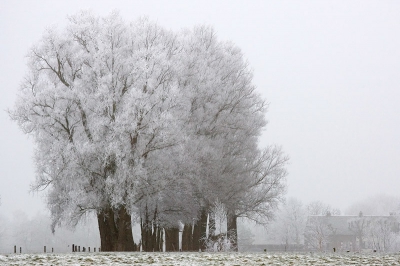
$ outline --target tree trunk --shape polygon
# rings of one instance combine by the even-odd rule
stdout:
[[[147,205],[146,204],[144,216],[144,222],[142,218],[141,221],[141,230],[142,246],[142,250],[145,251],[153,251],[153,247],[152,230],[152,225],[149,216]]]
[[[206,207],[201,210],[200,218],[193,226],[193,237],[192,235],[193,249],[194,251],[198,251],[200,250],[205,251],[207,247],[206,245],[206,241],[207,219],[208,213]]]
[[[195,251],[199,251],[200,247],[200,228],[199,221],[197,221],[197,223],[193,225],[192,245],[192,250]]]
[[[126,207],[121,207],[117,212],[111,208],[107,208],[101,211],[97,215],[100,235],[101,243],[101,251],[134,251],[134,245],[132,231],[131,219],[131,215],[127,213]]]
[[[152,222],[151,220],[151,232],[150,230],[151,238],[151,248],[150,246],[151,251],[158,251],[157,244],[157,230],[158,228],[156,223],[158,214],[157,209],[157,204],[154,211]]]
[[[127,211],[125,207],[124,206],[119,209],[118,214],[118,238],[117,251],[134,251],[134,244],[132,230],[131,216]]]
[[[215,235],[216,227],[215,221],[216,223],[215,217],[213,213],[209,213],[208,216],[208,229],[209,233],[208,235],[208,239],[213,239]]]
[[[183,229],[182,236],[182,251],[192,251],[193,249],[192,245],[193,241],[192,232],[192,225],[188,225],[186,224]]]
[[[161,240],[161,228],[157,225],[155,226],[154,235],[155,242],[154,245],[154,251],[158,252],[161,251],[162,251]]]
[[[234,251],[238,251],[238,243],[237,224],[237,217],[233,211],[228,210],[227,215],[227,237],[231,242],[232,248],[230,248]]]
[[[114,216],[114,212],[110,209],[105,209],[98,213],[97,218],[98,216],[98,221],[101,243],[101,250],[104,251],[115,251],[116,249],[117,237],[117,229],[115,225]]]
[[[169,229],[165,229],[166,239],[166,251],[168,252],[175,251],[179,251],[179,229],[177,228],[171,228]]]
[[[141,221],[141,235],[142,243],[141,241],[143,251],[153,251],[152,242],[152,230],[151,225],[150,225],[148,220],[146,218],[145,221]]]

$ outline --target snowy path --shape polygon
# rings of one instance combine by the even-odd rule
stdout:
[[[0,265],[179,265],[183,266],[190,265],[275,265],[400,265],[400,253],[396,254],[307,254],[281,253],[276,254],[262,253],[140,253],[137,252],[133,253],[80,253],[58,254],[20,254],[0,255]]]

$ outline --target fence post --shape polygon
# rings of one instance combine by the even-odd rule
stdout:
[[[82,251],[81,250],[79,245],[78,248],[78,252]]]
[[[16,244],[14,247],[14,253],[16,253]]]
[[[20,253],[22,253],[22,247],[20,247]]]
[[[90,252],[90,247],[88,247],[88,252]]]
[[[96,252],[96,248],[94,248],[94,252]]]
[[[54,248],[52,246],[52,254],[54,252]]]
[[[44,246],[44,253],[46,253],[46,246]]]

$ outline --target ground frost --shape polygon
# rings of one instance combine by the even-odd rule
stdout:
[[[76,266],[91,265],[152,265],[157,266],[182,265],[224,265],[229,266],[240,265],[244,265],[248,266],[253,265],[312,265],[400,265],[400,254],[350,254],[346,253],[340,254],[281,253],[274,254],[266,253],[165,253],[122,253],[117,252],[113,253],[78,253],[56,254],[18,254],[0,255],[0,265],[41,265],[45,266],[54,265],[72,265]]]

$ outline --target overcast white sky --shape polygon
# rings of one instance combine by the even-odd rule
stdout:
[[[280,144],[291,159],[288,179],[288,196],[296,197],[306,203],[317,199],[342,209],[361,199],[381,193],[398,196],[400,181],[400,1],[173,1],[70,1],[39,0],[31,1],[14,1],[0,0],[0,193],[2,200],[0,213],[11,214],[13,210],[20,209],[31,215],[46,208],[42,194],[36,195],[29,193],[29,186],[35,175],[33,163],[33,143],[9,118],[4,110],[12,108],[19,85],[26,70],[25,55],[33,43],[37,42],[46,27],[52,25],[64,26],[68,15],[83,9],[91,9],[96,15],[106,15],[115,9],[128,21],[144,15],[166,27],[175,30],[200,24],[213,25],[220,39],[233,41],[242,49],[254,71],[254,84],[271,105],[267,116],[269,123],[261,139],[261,145]]]

